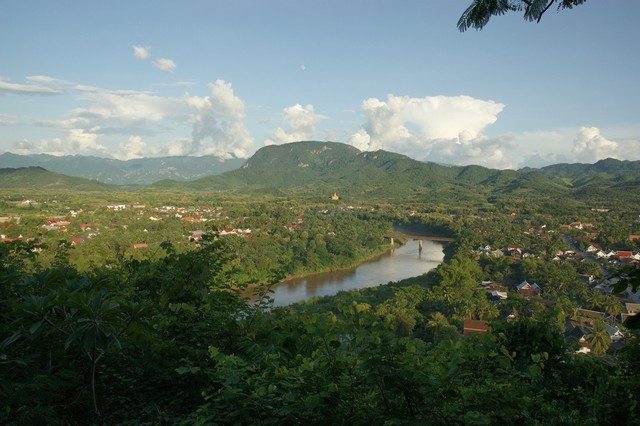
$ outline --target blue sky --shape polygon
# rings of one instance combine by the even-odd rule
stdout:
[[[312,139],[350,143],[364,150],[388,149],[416,158],[448,163],[477,164],[503,168],[566,161],[592,162],[605,157],[640,159],[640,93],[637,19],[640,15],[640,3],[635,0],[592,0],[570,11],[550,11],[539,24],[528,23],[516,14],[494,18],[483,31],[457,32],[456,21],[471,0],[369,1],[111,1],[10,1],[5,1],[0,22],[0,152],[98,155],[125,159],[143,156],[186,155],[247,156],[266,144]]]

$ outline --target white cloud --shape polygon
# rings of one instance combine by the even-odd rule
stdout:
[[[188,155],[194,153],[193,146],[193,140],[189,138],[178,138],[160,147],[157,154],[167,156],[181,156]]]
[[[32,75],[25,78],[28,82],[33,83],[40,84],[48,87],[59,88],[61,89],[67,86],[73,85],[73,83],[65,80],[52,77],[44,75]]]
[[[123,160],[127,160],[146,157],[169,156],[183,156],[193,154],[193,141],[189,138],[180,138],[174,139],[165,144],[156,147],[150,146],[144,142],[141,136],[135,135],[131,135],[126,142],[120,144],[118,152],[113,157]]]
[[[19,121],[17,116],[13,115],[4,114],[0,113],[0,126],[12,126],[18,124]]]
[[[149,59],[150,55],[149,51],[149,47],[145,47],[137,45],[133,45],[132,48],[134,57],[140,60],[145,60]]]
[[[275,129],[271,138],[265,140],[265,145],[269,145],[308,140],[312,139],[315,131],[315,126],[320,120],[327,118],[315,113],[313,105],[309,104],[305,106],[298,104],[283,109],[282,119],[292,129],[288,132],[280,127]]]
[[[74,110],[70,116],[74,118],[85,118],[91,120],[110,120],[118,124],[123,124],[137,122],[158,122],[172,117],[177,118],[182,114],[186,114],[181,105],[182,99],[166,97],[146,92],[128,91],[112,91],[100,89],[93,90],[82,90],[78,98],[90,102],[88,107]]]
[[[415,98],[390,94],[385,102],[375,98],[366,99],[362,104],[365,122],[361,130],[351,136],[349,143],[362,150],[371,151],[381,149],[402,153],[415,158],[451,163],[466,163],[470,162],[495,167],[509,167],[513,165],[506,158],[505,151],[513,149],[516,145],[514,139],[509,137],[489,138],[481,134],[482,130],[497,120],[497,115],[504,109],[504,104],[476,99],[468,96],[437,96],[421,98]]]
[[[173,155],[213,155],[221,158],[246,157],[251,153],[254,140],[245,126],[246,110],[244,101],[235,95],[232,85],[224,80],[218,80],[208,85],[210,92],[208,96],[195,96],[187,93],[182,96],[170,97],[151,92],[128,90],[112,90],[75,83],[44,76],[31,76],[29,81],[46,83],[66,90],[87,105],[74,109],[62,118],[33,123],[38,126],[49,127],[70,133],[68,138],[47,139],[39,143],[21,142],[13,148],[24,152],[46,152],[61,155],[69,153],[94,153],[104,155],[108,153],[101,144],[89,145],[85,135],[99,135],[114,148],[112,156],[119,158],[132,158],[142,156]],[[160,133],[171,134],[171,143],[161,144],[148,138]],[[181,132],[190,132],[192,138],[176,137]],[[118,135],[126,135],[129,139],[123,139]],[[1,117],[3,121],[11,122]]]
[[[537,152],[530,154],[526,154],[521,160],[517,167],[517,168],[530,167],[535,168],[539,168],[553,164],[566,163],[572,162],[572,160],[568,157],[566,155],[554,153],[542,153]]]
[[[192,150],[207,155],[214,155],[224,159],[232,156],[244,158],[248,156],[254,141],[245,126],[245,104],[234,92],[231,84],[223,80],[217,80],[207,86],[211,89],[211,95],[206,97],[191,96],[186,98],[186,103],[194,112],[189,119],[193,127],[193,143]]]
[[[475,164],[493,168],[514,168],[514,164],[509,155],[511,151],[517,147],[517,143],[513,137],[509,136],[489,137],[481,135],[477,137],[473,138],[463,132],[460,136],[457,141],[450,139],[438,139],[431,141],[431,150],[429,155],[426,160],[445,163],[468,164]]]
[[[27,95],[55,95],[64,93],[62,90],[34,82],[30,82],[27,84],[12,83],[5,79],[0,78],[0,95],[4,93]]]
[[[608,157],[615,158],[620,158],[618,153],[619,145],[617,142],[609,140],[602,136],[599,129],[595,127],[583,127],[579,129],[574,141],[572,152],[580,162],[594,162]]]
[[[89,131],[82,129],[70,129],[65,139],[60,138],[44,139],[37,143],[26,140],[15,143],[11,151],[18,154],[29,154],[42,153],[59,156],[76,154],[91,155],[105,155],[108,149],[103,145],[97,142],[98,136],[97,131],[100,129],[96,128]]]
[[[302,64],[301,66],[300,64],[300,69],[301,71],[305,71],[307,69],[306,65]]]
[[[361,151],[368,151],[371,144],[371,138],[369,134],[365,130],[361,130],[351,136],[349,143]]]
[[[114,155],[115,158],[122,160],[127,160],[145,157],[150,154],[145,143],[140,136],[133,135],[128,138],[128,141],[119,145],[119,149]]]
[[[640,141],[633,139],[622,139],[614,140],[604,136],[598,127],[581,127],[579,128],[566,128],[548,131],[528,132],[513,135],[522,149],[518,167],[543,167],[551,164],[580,162],[587,163],[592,163],[607,157],[632,160],[640,159]]]
[[[196,82],[192,81],[176,81],[178,82],[168,83],[157,83],[152,85],[152,87],[194,87],[199,85]]]
[[[452,97],[442,96],[432,96],[434,97],[416,98],[403,97],[400,101],[406,103],[404,111],[406,122],[415,123],[420,129],[425,137],[435,139],[453,139],[463,132],[467,132],[471,138],[477,137],[480,131],[497,120],[497,115],[505,108],[504,104],[476,99],[469,96],[456,96]]]
[[[153,60],[153,65],[157,68],[165,72],[172,73],[174,73],[176,69],[176,65],[173,60],[166,58],[160,58],[154,61]]]

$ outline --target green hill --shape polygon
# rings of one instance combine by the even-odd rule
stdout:
[[[564,163],[547,166],[539,169],[544,175],[562,178],[574,187],[578,188],[587,187],[622,185],[640,180],[640,161],[617,160],[617,159],[608,158],[592,164],[583,164],[581,163],[569,164]]]
[[[39,167],[26,167],[22,168],[4,168],[0,169],[0,188],[5,189],[69,189],[98,191],[111,189],[110,186],[96,181],[77,177],[68,176],[52,172]]]
[[[190,182],[181,183],[169,181],[158,182],[155,186],[161,188],[211,190],[239,189],[254,190],[294,189],[315,194],[337,191],[344,195],[367,195],[400,197],[426,193],[453,194],[476,193],[480,187],[484,191],[496,191],[507,193],[514,191],[543,190],[562,191],[567,190],[560,180],[553,177],[546,176],[539,172],[505,170],[494,170],[479,166],[449,166],[428,162],[421,162],[400,154],[384,151],[362,152],[352,146],[343,143],[306,141],[265,147],[257,151],[241,168],[215,176],[210,176]]]
[[[126,161],[90,156],[75,155],[63,156],[55,156],[43,154],[27,155],[19,155],[8,152],[0,155],[0,168],[12,168],[38,166],[51,171],[68,175],[98,180],[105,183],[117,185],[145,185],[164,179],[183,181],[221,173],[241,166],[245,160],[235,158],[222,161],[215,157],[209,156],[196,157],[192,156],[183,156],[131,159]]]

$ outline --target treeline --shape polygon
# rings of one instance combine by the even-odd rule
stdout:
[[[367,258],[384,252],[390,248],[390,239],[394,234],[390,222],[372,218],[363,218],[353,213],[337,211],[325,213],[309,209],[299,216],[286,211],[281,215],[271,215],[270,228],[254,231],[249,238],[226,238],[226,245],[234,258],[231,278],[238,284],[268,283],[270,278],[275,279],[328,270],[332,270],[355,266]],[[247,222],[247,226],[260,221],[259,217]]]

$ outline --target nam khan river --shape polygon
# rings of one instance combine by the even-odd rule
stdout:
[[[445,242],[439,239],[422,236],[405,235],[406,240],[405,244],[379,257],[361,264],[351,269],[320,273],[284,281],[277,284],[273,287],[274,306],[283,306],[309,299],[313,297],[333,295],[341,291],[345,291],[376,286],[421,275],[438,266],[443,261],[444,255],[443,250]],[[421,253],[419,249],[420,241],[423,248]]]

